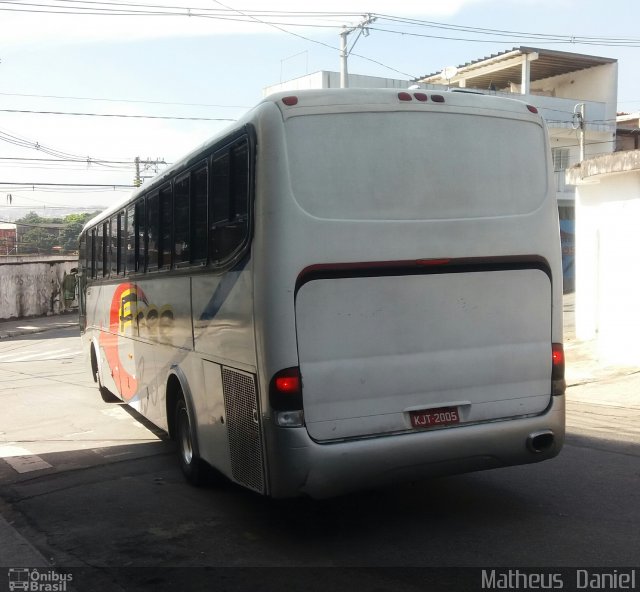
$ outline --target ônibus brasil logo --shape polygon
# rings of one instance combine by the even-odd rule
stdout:
[[[10,568],[8,572],[9,588],[10,592],[18,591],[41,592],[67,592],[69,583],[74,579],[72,574],[61,573],[51,568]]]

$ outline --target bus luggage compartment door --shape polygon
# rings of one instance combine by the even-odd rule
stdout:
[[[324,441],[420,429],[411,415],[430,410],[454,410],[455,429],[465,424],[542,413],[550,403],[552,290],[549,276],[539,268],[487,271],[365,277],[343,277],[315,279],[301,285],[296,298],[296,322],[305,419],[309,435],[317,441]]]

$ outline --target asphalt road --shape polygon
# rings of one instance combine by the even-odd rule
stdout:
[[[273,501],[224,483],[194,489],[182,479],[172,445],[122,406],[103,404],[79,353],[79,339],[74,328],[0,341],[0,512],[52,565],[89,570],[93,590],[179,589],[252,590],[257,582],[273,582],[273,589],[294,589],[290,583],[299,577],[307,590],[326,589],[327,566],[353,569],[338,571],[353,588],[384,590],[463,589],[446,585],[455,572],[415,572],[415,568],[465,566],[485,568],[604,568],[637,567],[640,590],[640,436],[633,412],[584,400],[590,384],[569,389],[569,435],[561,456],[543,463],[405,484],[322,502],[307,500]],[[205,568],[305,568],[296,570],[209,571]],[[425,587],[425,575],[440,582],[441,587]],[[184,587],[187,576],[200,578]],[[236,582],[248,578],[248,589]],[[180,572],[168,568],[198,568]]]

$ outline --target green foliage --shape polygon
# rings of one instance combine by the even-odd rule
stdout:
[[[78,213],[70,214],[62,218],[44,218],[32,212],[15,221],[18,226],[18,240],[20,253],[54,254],[72,254],[78,251],[78,237],[85,223],[100,212],[96,211],[89,213]]]

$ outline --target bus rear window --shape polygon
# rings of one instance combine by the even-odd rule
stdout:
[[[548,190],[546,152],[543,128],[536,123],[515,119],[447,113],[363,113],[329,114],[293,117],[286,121],[288,154],[292,187],[296,200],[308,213],[321,218],[338,219],[411,220],[476,218],[523,214],[535,210],[542,202]]]

